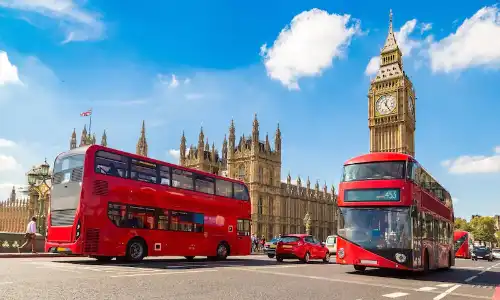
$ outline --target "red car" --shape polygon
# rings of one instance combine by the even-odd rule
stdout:
[[[285,259],[298,259],[306,263],[307,263],[312,259],[321,259],[327,264],[330,260],[330,254],[328,249],[322,241],[321,243],[318,239],[311,235],[303,234],[290,234],[281,237],[276,249],[276,259],[279,263]]]

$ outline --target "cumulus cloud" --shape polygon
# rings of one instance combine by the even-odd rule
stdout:
[[[343,15],[331,14],[319,9],[313,9],[301,13],[294,17],[289,25],[282,30],[272,46],[268,49],[267,44],[262,45],[260,53],[263,59],[269,77],[280,82],[291,90],[299,90],[298,80],[303,77],[319,76],[325,69],[331,67],[334,58],[343,56],[354,35],[360,33],[360,25],[358,20],[352,21],[350,15]]]
[[[11,63],[6,52],[2,51],[0,51],[0,86],[3,85],[11,83],[21,83],[19,76],[17,67]]]
[[[10,148],[16,146],[16,143],[10,140],[5,139],[1,138],[0,139],[0,148]]]
[[[63,43],[67,43],[75,41],[83,41],[100,39],[104,35],[105,27],[97,14],[86,10],[74,0],[39,0],[35,1],[31,0],[1,0],[0,6],[25,12],[34,12],[56,21],[61,25],[66,33],[66,37]]]
[[[420,30],[422,35],[423,33],[432,29],[432,23],[423,23],[420,26]]]
[[[2,172],[14,170],[18,167],[18,164],[16,160],[13,156],[0,154],[0,172]]]
[[[431,64],[431,69],[435,72],[450,72],[478,66],[498,67],[500,64],[500,34],[500,12],[497,6],[480,8],[471,18],[467,19],[457,28],[456,32],[432,44],[429,49],[429,53]]]
[[[500,146],[494,147],[494,154],[490,156],[486,156],[482,155],[478,156],[469,156],[467,155],[461,156],[455,159],[446,160],[441,163],[443,167],[447,168],[450,173],[457,174],[484,173],[495,173],[500,172]]]
[[[430,39],[414,38],[410,37],[415,30],[417,26],[417,19],[413,19],[406,22],[398,31],[394,33],[398,45],[404,57],[410,57],[415,50],[420,48],[429,43]],[[373,56],[370,60],[365,70],[365,75],[370,76],[376,74],[379,69],[380,65],[380,56]],[[421,30],[421,34],[431,28],[429,23],[421,23],[421,28],[426,28],[426,30]]]
[[[169,155],[178,161],[180,158],[180,150],[176,149],[170,149],[168,152]]]

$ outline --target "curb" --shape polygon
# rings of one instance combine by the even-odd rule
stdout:
[[[33,258],[38,257],[42,258],[51,257],[58,257],[69,256],[71,255],[67,255],[55,253],[1,253],[0,255],[0,259],[5,258]]]

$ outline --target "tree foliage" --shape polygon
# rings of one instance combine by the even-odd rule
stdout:
[[[469,223],[465,220],[467,219],[459,218],[455,218],[455,220],[454,224],[455,230],[471,231],[470,228],[471,230]]]
[[[478,241],[496,243],[497,239],[495,235],[495,221],[493,217],[483,216],[485,217],[478,217],[474,218],[470,221],[469,226],[471,227],[474,238],[474,240]]]

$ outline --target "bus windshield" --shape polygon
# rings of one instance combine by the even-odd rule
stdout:
[[[353,181],[368,180],[393,179],[401,179],[405,178],[405,161],[388,161],[386,162],[375,162],[365,163],[346,165],[344,167],[342,179],[343,182]]]
[[[71,181],[76,182],[81,182],[84,163],[84,154],[77,154],[75,155],[57,157],[55,161],[53,170],[54,178],[53,183],[54,185],[64,183]],[[78,172],[74,172],[72,171],[78,168]]]
[[[465,232],[460,238],[456,240],[454,244],[454,249],[456,253],[463,244],[464,244],[467,239],[468,236]]]
[[[409,208],[362,208],[342,207],[340,217],[340,228],[338,231],[339,236],[366,249],[387,249],[394,248],[411,249],[411,226]]]

